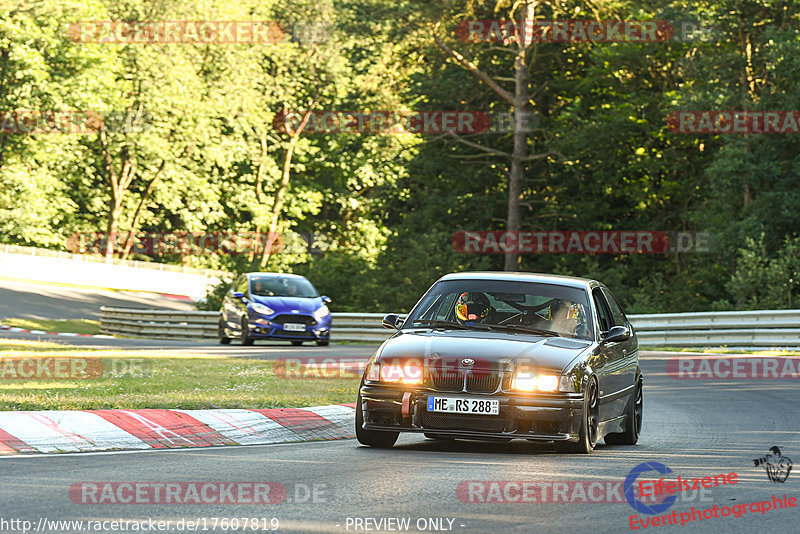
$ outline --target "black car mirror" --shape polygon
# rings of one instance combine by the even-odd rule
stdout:
[[[399,315],[395,314],[388,314],[383,317],[382,321],[382,325],[386,328],[398,330],[402,327],[404,321]]]
[[[627,341],[631,338],[631,334],[630,330],[626,327],[622,326],[614,326],[607,332],[602,341],[604,343],[610,343]]]

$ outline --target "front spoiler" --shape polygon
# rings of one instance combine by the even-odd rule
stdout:
[[[384,426],[365,423],[362,427],[367,430],[421,433],[439,435],[455,438],[480,440],[509,439],[524,439],[534,441],[568,441],[572,438],[566,433],[551,434],[505,432],[497,433],[457,430],[448,430],[428,428],[409,428],[394,426]]]

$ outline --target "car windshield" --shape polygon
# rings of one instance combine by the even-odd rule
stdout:
[[[496,330],[535,335],[572,337],[592,340],[594,335],[590,309],[585,290],[561,285],[529,282],[475,279],[477,280],[449,280],[436,283],[414,308],[402,328],[447,328],[449,324],[454,329]]]
[[[252,277],[250,281],[250,289],[251,295],[266,297],[282,297],[313,298],[318,297],[319,293],[309,281],[303,278],[291,277],[265,277]]]

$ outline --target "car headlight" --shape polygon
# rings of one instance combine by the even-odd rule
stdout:
[[[519,372],[514,374],[512,381],[512,388],[523,391],[539,391],[548,392],[557,391],[559,384],[559,376],[548,374],[540,374],[524,372]]]
[[[252,303],[251,308],[252,310],[263,315],[271,315],[275,313],[275,311],[267,306],[259,303]]]
[[[403,365],[397,364],[382,364],[374,363],[370,370],[373,375],[379,376],[380,381],[390,383],[400,383],[414,385],[422,383],[423,377],[423,371],[422,367],[414,363],[407,363]],[[371,370],[377,367],[378,371]]]
[[[330,314],[330,312],[327,306],[325,304],[314,312],[314,317],[317,322],[321,321],[322,319]]]

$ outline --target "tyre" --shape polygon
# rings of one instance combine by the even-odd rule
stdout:
[[[317,341],[316,344],[318,346],[327,346],[329,345],[329,341],[327,340],[319,340],[321,341]]]
[[[643,387],[642,377],[637,378],[635,391],[628,404],[626,411],[626,432],[609,434],[605,438],[606,443],[612,445],[635,445],[638,441],[641,430],[643,413]]]
[[[579,438],[578,442],[571,442],[561,441],[555,442],[556,450],[569,453],[587,454],[592,452],[597,443],[598,421],[598,390],[596,380],[592,377],[588,383],[584,397],[584,407],[579,434]]]
[[[303,341],[291,341],[292,346],[301,346],[303,343]]]
[[[245,346],[250,346],[254,344],[254,339],[250,337],[249,332],[249,328],[247,318],[243,317],[241,323],[241,330],[242,328],[241,337],[241,344]]]
[[[359,392],[356,405],[355,429],[357,440],[363,445],[379,448],[390,448],[394,445],[398,438],[400,432],[392,432],[368,430],[362,428],[363,423],[362,400]]]
[[[224,322],[221,318],[219,322],[218,333],[219,343],[224,345],[231,344],[231,338],[226,336]]]

